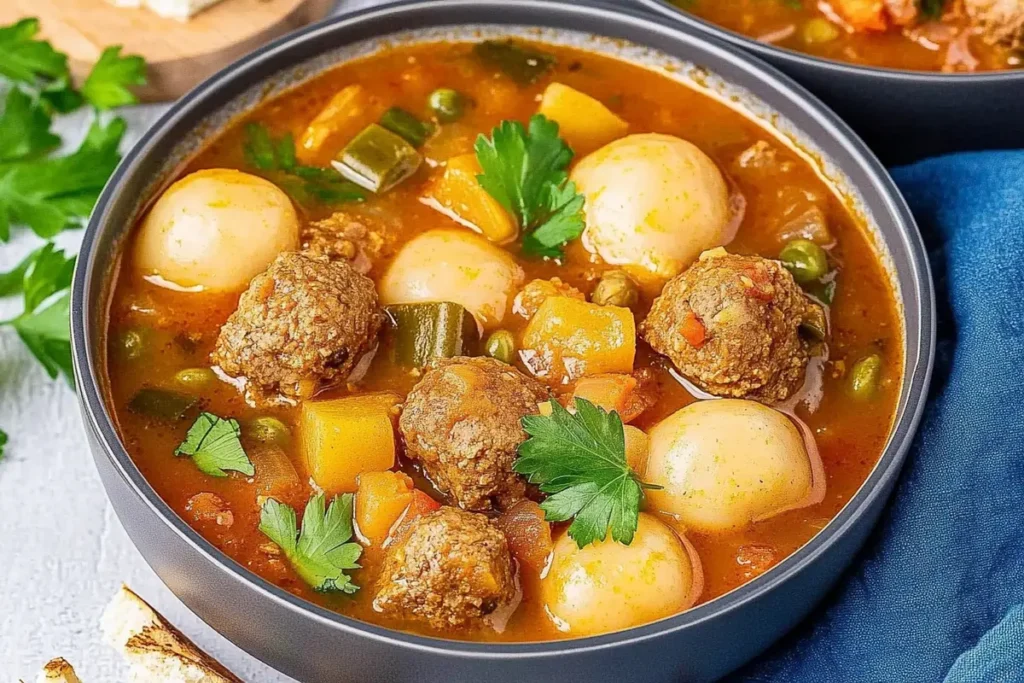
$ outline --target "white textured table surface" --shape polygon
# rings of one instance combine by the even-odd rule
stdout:
[[[250,683],[274,683],[293,680],[273,671],[229,643],[187,610],[150,570],[127,537],[105,497],[86,444],[75,395],[62,380],[51,381],[11,329],[0,329],[0,427],[10,435],[5,457],[0,463],[0,683],[34,680],[37,671],[50,658],[61,655],[73,664],[85,683],[119,683],[127,679],[119,654],[101,643],[98,622],[102,610],[122,582],[130,586],[198,644]],[[41,242],[29,230],[15,229],[12,242],[0,245],[0,272],[6,271]],[[129,120],[125,150],[165,108],[148,105],[121,113]],[[67,142],[76,145],[88,120],[84,116],[61,121],[59,127]],[[0,300],[0,321],[20,313],[20,300]],[[59,245],[76,251],[82,231],[71,231],[58,238]],[[374,4],[372,0],[345,0],[349,8]]]

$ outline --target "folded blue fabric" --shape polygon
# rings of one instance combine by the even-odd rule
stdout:
[[[794,633],[736,676],[738,680],[804,682],[914,682],[979,683],[1024,682],[1024,401],[1021,390],[1024,385],[1024,152],[969,153],[928,160],[893,172],[916,217],[928,246],[937,292],[939,342],[933,382],[926,412],[896,491],[876,533],[826,602]]]

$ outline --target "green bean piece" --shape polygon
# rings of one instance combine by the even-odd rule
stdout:
[[[431,93],[428,99],[428,106],[438,121],[442,123],[450,123],[458,120],[464,114],[465,99],[462,94],[451,88],[439,88]]]
[[[125,330],[120,336],[119,341],[119,349],[123,358],[127,360],[138,360],[144,353],[146,349],[146,335],[142,330],[134,329]]]
[[[520,85],[529,85],[534,83],[543,75],[552,68],[556,61],[552,55],[539,51],[527,46],[519,44],[511,40],[490,40],[477,43],[474,47],[474,53],[476,57],[485,63],[498,69],[507,76]]]
[[[882,358],[877,354],[872,354],[858,360],[851,369],[849,376],[849,393],[858,400],[867,400],[873,397],[878,388],[882,366]]]
[[[409,112],[397,106],[392,106],[381,116],[380,125],[386,129],[400,136],[415,147],[421,147],[431,133],[433,128],[431,124],[422,121]]]
[[[639,291],[637,285],[628,274],[620,270],[610,270],[603,273],[591,296],[591,301],[595,304],[630,308],[635,305],[639,298]]]
[[[253,439],[266,444],[286,445],[291,440],[291,432],[287,425],[277,418],[270,416],[262,416],[253,419],[247,424],[249,434]]]
[[[794,239],[787,243],[780,252],[779,259],[798,283],[804,284],[816,281],[828,272],[828,258],[824,249],[810,240],[802,239]]]
[[[165,389],[148,387],[139,390],[132,398],[128,405],[128,409],[132,412],[166,421],[180,420],[199,401],[196,397]]]
[[[210,368],[189,368],[177,372],[174,377],[175,382],[182,388],[191,392],[199,392],[211,385],[217,379],[215,374]]]
[[[496,331],[489,336],[485,344],[485,351],[486,355],[507,364],[512,364],[515,356],[515,340],[513,335],[510,331],[501,329]]]
[[[473,354],[479,347],[479,334],[475,318],[461,305],[450,302],[398,304],[384,307],[390,324],[391,352],[395,364],[406,367],[425,367],[431,360]]]
[[[332,166],[343,176],[354,184],[378,194],[387,191],[414,173],[422,162],[422,156],[403,138],[378,124],[370,124],[346,145],[336,160],[332,161]]]

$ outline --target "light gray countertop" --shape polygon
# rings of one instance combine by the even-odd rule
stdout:
[[[69,660],[85,683],[118,683],[128,678],[119,654],[102,644],[98,624],[102,610],[123,582],[131,587],[195,642],[248,682],[271,683],[293,680],[274,671],[232,645],[184,607],[147,566],[123,530],[105,496],[86,445],[76,397],[63,380],[51,381],[10,328],[0,329],[0,426],[11,438],[0,466],[0,682],[32,681],[44,663],[57,655]],[[29,231],[17,227],[10,243],[0,244],[0,273],[9,269],[41,241]],[[125,150],[166,107],[142,105],[121,113],[129,120]],[[59,129],[66,142],[76,145],[89,120],[83,115],[59,121]],[[20,313],[20,300],[0,300],[0,321]],[[82,231],[69,231],[56,240],[66,249],[77,250]],[[373,4],[374,0],[345,0],[349,8]]]

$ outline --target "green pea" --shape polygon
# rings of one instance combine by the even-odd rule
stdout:
[[[211,385],[217,379],[215,374],[210,368],[189,368],[177,372],[174,377],[175,382],[184,389],[194,392],[200,391]]]
[[[866,400],[874,396],[878,388],[882,366],[882,358],[877,354],[872,354],[858,360],[851,369],[848,379],[849,392],[855,399]]]
[[[802,27],[802,37],[805,42],[811,44],[818,44],[830,42],[837,39],[840,35],[840,29],[834,24],[826,19],[819,17],[808,20]]]
[[[628,308],[636,304],[639,298],[639,291],[637,285],[628,274],[620,270],[611,270],[603,273],[601,278],[591,296],[591,300],[594,304],[624,307]]]
[[[264,443],[282,445],[287,444],[291,438],[291,430],[280,420],[271,416],[262,416],[253,419],[247,424],[249,435],[254,439]]]
[[[791,273],[796,281],[802,284],[813,282],[825,275],[828,271],[828,259],[825,250],[813,242],[803,239],[794,239],[787,243],[780,253],[779,259]]]
[[[465,98],[458,91],[448,88],[439,88],[430,94],[428,100],[428,105],[437,120],[443,123],[450,123],[460,119],[464,112]]]
[[[146,349],[146,339],[148,335],[143,330],[137,329],[128,329],[121,334],[118,340],[118,346],[122,357],[128,360],[138,360],[144,353]]]
[[[512,333],[507,330],[497,330],[488,337],[485,344],[485,351],[486,355],[507,364],[512,364],[515,352],[515,341]]]

